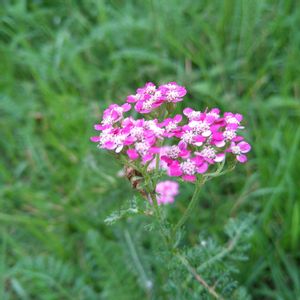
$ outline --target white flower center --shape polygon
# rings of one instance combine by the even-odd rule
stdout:
[[[142,139],[143,137],[144,129],[141,127],[133,127],[130,132],[132,134],[130,135],[137,139]]]
[[[194,175],[196,171],[196,167],[195,163],[189,160],[189,159],[186,161],[181,163],[180,166],[183,172],[184,173],[188,175]]]
[[[225,130],[223,134],[226,140],[231,140],[236,137],[236,132],[233,130]]]
[[[156,87],[154,86],[147,86],[146,90],[144,91],[148,94],[154,94],[156,90]]]
[[[159,136],[163,134],[164,133],[164,129],[163,129],[158,126],[157,125],[153,120],[150,120],[145,122],[145,127],[150,130],[156,135],[154,136]]]
[[[177,85],[169,83],[164,86],[167,87],[169,89],[176,89],[177,87]]]
[[[189,118],[196,119],[194,118],[199,118],[201,114],[202,113],[198,111],[194,111],[190,113]]]
[[[170,150],[169,148],[167,152],[167,156],[168,156],[173,159],[177,159],[180,152],[180,150],[178,146],[174,145],[170,147]]]
[[[114,138],[113,134],[109,133],[108,130],[105,130],[101,132],[100,137],[100,144],[102,145],[107,142],[110,141],[112,141]]]
[[[231,149],[233,154],[240,155],[241,154],[241,150],[240,150],[239,146],[232,146]]]
[[[156,91],[153,96],[153,99],[157,100],[157,99],[161,97],[162,95],[161,91]]]
[[[191,144],[193,142],[194,134],[192,131],[187,131],[182,135],[181,139],[185,142]]]
[[[120,115],[124,112],[124,109],[121,107],[117,107],[113,109]]]
[[[152,106],[156,99],[153,97],[151,97],[151,98],[147,100],[144,102],[143,101],[143,105],[142,108],[146,110],[148,110],[152,108]]]
[[[167,101],[171,101],[174,100],[179,97],[179,93],[175,90],[170,90],[168,91],[166,97],[167,95]]]
[[[135,148],[137,151],[138,152],[142,155],[146,155],[147,151],[148,153],[149,148],[149,144],[144,142],[140,142],[135,144]]]
[[[104,119],[103,119],[101,123],[104,125],[111,125],[115,122],[114,121],[111,117],[112,116],[108,116]]]
[[[215,158],[216,154],[215,150],[211,147],[205,147],[200,153],[201,156],[211,159]]]
[[[226,118],[227,123],[234,124],[240,124],[240,123],[235,117],[231,116],[227,117]]]
[[[116,145],[123,145],[124,141],[126,137],[126,135],[125,135],[119,134],[121,135],[115,135],[113,136],[113,140]]]
[[[169,132],[177,128],[177,124],[175,122],[171,122],[166,126],[166,130]]]
[[[215,112],[211,112],[207,113],[208,116],[212,116],[217,119],[218,117],[219,119],[219,114]]]
[[[205,131],[209,131],[210,129],[210,127],[208,123],[204,121],[191,121],[189,124],[189,125],[195,132],[195,133],[199,134]]]

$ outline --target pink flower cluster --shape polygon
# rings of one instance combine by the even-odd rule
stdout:
[[[162,85],[157,88],[153,83],[150,82],[145,84],[145,86],[137,89],[135,95],[130,95],[126,98],[128,103],[135,103],[135,110],[140,113],[143,114],[149,113],[155,109],[159,107],[164,103],[171,102],[175,103],[183,100],[183,98],[186,94],[186,90],[183,86],[179,86],[176,82],[172,82]]]
[[[241,124],[243,118],[241,114],[227,112],[222,115],[219,109],[215,108],[203,111],[197,111],[190,108],[185,108],[182,114],[178,114],[172,117],[168,115],[164,118],[160,119],[153,117],[153,110],[157,110],[155,116],[163,115],[168,111],[164,105],[181,101],[186,94],[186,89],[175,82],[171,82],[157,87],[152,83],[147,83],[144,87],[137,89],[136,94],[127,97],[127,103],[122,105],[112,104],[104,111],[101,123],[95,125],[95,129],[101,132],[90,139],[98,144],[99,148],[107,149],[128,157],[133,163],[149,165],[148,170],[154,169],[157,154],[161,160],[159,165],[166,169],[167,174],[172,177],[179,177],[186,181],[196,181],[197,175],[207,172],[212,165],[218,164],[224,160],[226,156],[234,156],[238,162],[243,163],[247,161],[246,153],[250,152],[251,147],[238,132],[244,128]],[[134,119],[131,115],[125,118],[124,114],[132,109],[131,103],[135,103],[134,110],[142,114],[149,114],[147,119],[143,118]]]
[[[157,201],[159,205],[164,204],[173,203],[174,201],[175,196],[177,196],[179,192],[179,185],[177,182],[166,180],[168,181],[163,181],[158,183],[156,187],[156,193],[158,194]]]

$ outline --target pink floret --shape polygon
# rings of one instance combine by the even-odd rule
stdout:
[[[166,180],[168,181],[163,181],[158,183],[156,187],[157,199],[157,201],[159,205],[164,204],[173,203],[175,199],[175,195],[176,197],[179,193],[179,185],[177,182]]]

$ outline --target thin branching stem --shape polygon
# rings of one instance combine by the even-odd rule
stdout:
[[[165,221],[161,213],[160,208],[158,204],[156,195],[154,192],[150,192],[149,195],[150,198],[153,204],[155,214],[157,218],[159,224],[161,235],[164,240],[167,247],[169,248],[170,246],[170,240],[169,236],[166,232],[167,228],[166,227]]]
[[[196,182],[196,184],[194,192],[191,200],[186,210],[181,218],[175,226],[174,229],[174,233],[181,227],[182,227],[193,211],[197,203],[199,194],[202,186],[206,180],[203,176],[202,179]]]

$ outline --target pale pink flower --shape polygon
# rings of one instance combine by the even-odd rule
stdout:
[[[166,180],[168,181],[163,181],[158,183],[156,187],[157,199],[157,201],[159,205],[164,204],[173,203],[175,199],[175,195],[176,197],[179,193],[179,185],[177,182]]]

